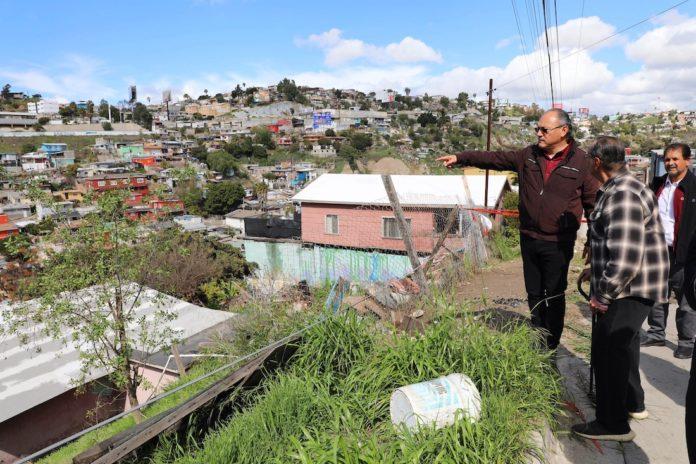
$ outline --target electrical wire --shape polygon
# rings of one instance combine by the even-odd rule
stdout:
[[[559,38],[558,15],[557,2],[558,1],[554,0],[553,6],[554,6],[555,21],[556,43],[556,48],[557,62],[560,62],[560,53]],[[561,76],[561,67],[557,65],[558,77],[558,87],[560,98],[560,102],[563,103],[562,77]]]
[[[516,24],[520,41],[522,47],[525,64],[528,72],[530,72],[530,68],[527,53],[526,41],[523,34],[520,22],[515,0],[510,0],[511,2]],[[533,101],[537,103],[536,89],[537,85],[534,78],[534,75],[531,76],[532,83],[532,87]]]
[[[691,0],[684,0],[649,17],[643,19],[620,30],[603,38],[598,40],[587,46],[568,54],[559,60],[562,61],[584,51],[594,47],[620,34],[651,20],[652,20],[686,3]],[[532,73],[528,73],[509,80],[497,86],[497,89],[501,88],[530,75]],[[536,73],[539,69],[532,71]],[[541,69],[546,68],[545,64]]]
[[[576,58],[576,62],[575,71],[573,75],[574,82],[573,83],[572,92],[573,100],[578,97],[579,93],[577,87],[577,79],[579,63],[580,55],[578,54]],[[582,0],[582,3],[580,17],[580,24],[577,49],[580,49],[582,42],[583,25],[584,17],[585,4],[585,0]]]
[[[554,89],[553,78],[550,49],[548,31],[546,0],[542,0],[542,5],[544,25],[544,32],[546,43],[546,52],[548,60],[548,71],[550,84],[552,108],[555,103]]]

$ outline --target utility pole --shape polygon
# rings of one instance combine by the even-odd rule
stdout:
[[[112,122],[111,105],[110,104],[107,100],[108,115],[109,123],[113,123]]]
[[[488,102],[488,111],[487,132],[487,136],[486,151],[490,151],[491,147],[492,118],[493,87],[493,78],[489,79]],[[484,208],[488,207],[489,176],[489,170],[486,168],[485,175],[484,204]]]

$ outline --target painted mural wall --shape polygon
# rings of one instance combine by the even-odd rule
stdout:
[[[402,255],[316,246],[303,247],[298,243],[267,242],[243,240],[238,244],[243,246],[246,259],[259,265],[259,271],[262,276],[295,281],[305,280],[311,285],[323,284],[328,281],[332,282],[341,277],[354,281],[385,281],[395,278],[401,278],[412,269],[407,256]]]

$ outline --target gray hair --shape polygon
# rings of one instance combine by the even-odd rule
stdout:
[[[554,108],[547,111],[548,113],[552,113],[556,116],[558,120],[560,125],[564,125],[568,127],[568,132],[566,135],[566,140],[570,141],[573,137],[573,130],[572,121],[568,113],[562,109],[558,108]]]

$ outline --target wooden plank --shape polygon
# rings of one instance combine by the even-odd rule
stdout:
[[[221,395],[232,389],[244,386],[246,381],[255,375],[260,378],[264,375],[261,371],[268,365],[268,361],[278,357],[284,358],[286,350],[291,351],[290,346],[300,337],[298,336],[290,340],[276,343],[270,346],[251,361],[225,378],[181,404],[150,419],[101,443],[73,458],[73,464],[83,464],[89,462],[104,464],[114,463],[125,457],[160,434],[166,431],[176,429],[193,413],[214,401]]]
[[[186,371],[180,355],[180,353],[176,344],[173,344],[171,348],[172,354],[174,358],[179,374],[180,377],[183,377],[185,375]]]
[[[410,228],[408,226],[390,175],[382,175],[382,180],[396,218],[397,224],[402,235],[404,244],[410,261],[415,274],[416,280],[419,285],[421,292],[425,292],[427,289],[425,276],[413,244]]]

